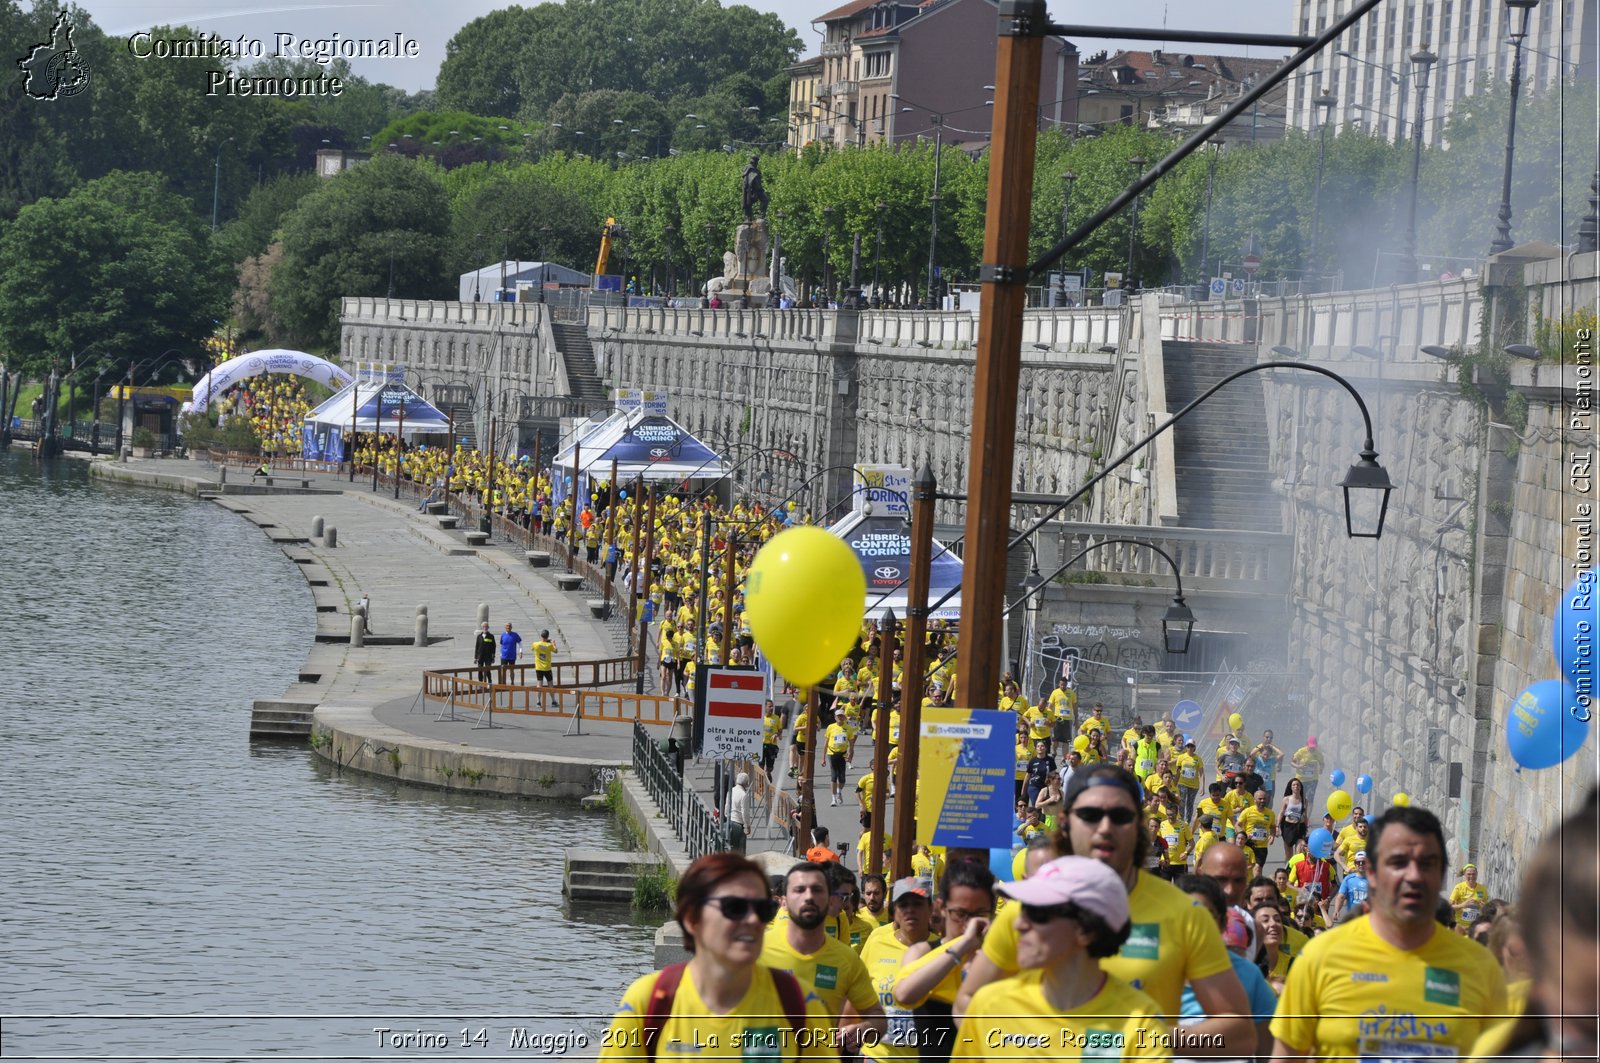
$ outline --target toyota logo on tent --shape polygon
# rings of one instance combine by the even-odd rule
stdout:
[[[877,579],[886,580],[897,579],[900,575],[900,569],[896,566],[884,565],[886,566],[880,566],[874,570],[874,575]]]
[[[668,448],[660,447],[654,447],[649,452],[650,460],[661,460],[670,456],[670,452]]]

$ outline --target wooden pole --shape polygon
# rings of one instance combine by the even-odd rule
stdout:
[[[916,779],[918,770],[921,704],[924,690],[923,663],[926,640],[929,589],[931,577],[932,533],[937,487],[931,468],[925,464],[913,481],[911,514],[912,518],[907,620],[905,628],[899,754],[896,777],[895,823],[893,834],[893,879],[910,876],[916,829]]]
[[[869,874],[881,874],[883,870],[883,838],[888,780],[887,762],[888,750],[888,721],[891,710],[893,655],[896,627],[896,621],[892,610],[887,612],[879,627],[879,675],[876,700],[882,724],[873,723],[873,794],[871,806],[872,828],[875,845],[872,852],[867,855],[867,869]]]
[[[635,581],[636,585],[642,580],[648,598],[654,559],[656,540],[655,532],[656,492],[653,485],[649,491],[648,505],[644,519],[646,544],[643,568],[637,573]],[[648,626],[641,614],[636,621],[638,628],[636,679],[636,693],[643,695],[648,635]]]
[[[736,554],[737,530],[732,528],[728,533],[724,551],[724,567],[722,593],[723,619],[720,642],[720,659],[723,666],[727,666],[730,659],[731,639],[733,622],[734,563]]]
[[[1009,531],[1023,311],[1025,306],[1030,212],[1034,172],[1041,57],[1048,20],[1045,0],[1000,0],[994,119],[986,216],[971,438],[962,592],[962,636],[960,640],[956,704],[965,708],[993,708],[997,702],[998,674],[1002,657],[1002,619]]]
[[[807,691],[807,721],[804,738],[805,757],[801,770],[800,791],[798,797],[800,816],[800,839],[797,845],[797,858],[803,858],[806,850],[810,847],[815,818],[814,784],[815,776],[817,720],[819,705],[816,685]]]

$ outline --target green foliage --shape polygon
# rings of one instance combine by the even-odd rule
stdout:
[[[386,125],[374,135],[371,142],[376,152],[392,152],[408,157],[426,156],[448,169],[477,162],[490,162],[519,155],[524,149],[524,133],[532,133],[539,128],[480,116],[462,111],[424,111],[409,114]]]
[[[643,912],[655,912],[671,910],[674,902],[677,882],[666,863],[662,862],[636,871],[632,903],[632,909]]]
[[[152,448],[155,444],[156,440],[153,432],[146,425],[137,425],[133,430],[131,439],[133,447],[144,448]]]
[[[199,346],[226,309],[231,273],[188,205],[154,173],[115,173],[82,186],[60,199],[45,198],[24,208],[15,221],[0,231],[0,346],[19,357],[25,372],[42,375],[54,361],[64,368],[75,353],[81,372],[121,375],[133,361],[160,355],[166,350],[192,351],[191,368],[204,361]]]
[[[248,418],[236,416],[228,419],[226,423],[219,428],[214,437],[214,441],[222,449],[231,453],[255,453],[259,451],[260,445],[259,438]]]
[[[190,450],[209,449],[216,442],[218,435],[216,427],[212,422],[208,413],[192,411],[181,416],[179,422],[179,430],[183,445]]]
[[[251,257],[263,254],[276,237],[284,219],[307,195],[318,187],[320,179],[312,173],[279,176],[253,189],[240,207],[236,218],[220,229],[215,238],[218,248],[231,262],[239,263]]]
[[[391,275],[396,298],[451,298],[455,287],[444,268],[449,220],[448,201],[434,166],[391,157],[379,157],[342,173],[306,197],[283,223],[284,256],[273,271],[270,286],[273,308],[294,337],[331,347],[337,343],[339,301],[342,296],[379,295],[388,292]]]
[[[1593,364],[1597,330],[1600,326],[1595,310],[1589,307],[1580,307],[1570,314],[1551,321],[1539,313],[1535,328],[1534,344],[1539,350],[1542,359],[1554,362]]]

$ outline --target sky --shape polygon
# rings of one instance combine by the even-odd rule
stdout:
[[[397,33],[416,41],[420,50],[417,58],[353,60],[354,73],[410,91],[432,88],[448,41],[463,25],[494,10],[512,5],[489,0],[372,0],[362,3],[311,2],[276,4],[266,0],[78,0],[102,30],[122,38],[157,25],[183,24],[230,39],[242,36],[260,42],[267,55],[273,53],[279,33],[299,38],[392,38]],[[1086,25],[1140,26],[1291,33],[1293,0],[1122,0],[1118,4],[1054,1],[1049,9],[1054,20]],[[818,52],[819,36],[809,23],[844,0],[751,0],[748,6],[774,13],[799,32],[808,56]],[[1075,43],[1086,54],[1104,47],[1160,47],[1160,42],[1111,42],[1088,38]],[[1234,47],[1190,45],[1188,49],[1261,56],[1282,55],[1282,50],[1248,50]],[[533,6],[536,0],[524,0],[523,6]]]

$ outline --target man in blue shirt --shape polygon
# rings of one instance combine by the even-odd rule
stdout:
[[[1367,855],[1364,850],[1355,852],[1352,861],[1352,870],[1345,875],[1335,895],[1333,910],[1330,921],[1336,922],[1348,912],[1357,915],[1363,914],[1369,890],[1367,875]]]
[[[500,636],[499,682],[503,685],[509,683],[510,671],[520,655],[520,647],[523,640],[521,636],[513,630],[512,622],[507,622],[504,631]]]

